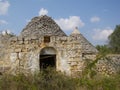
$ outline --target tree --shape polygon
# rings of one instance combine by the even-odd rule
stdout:
[[[120,25],[117,25],[114,31],[109,37],[109,44],[111,49],[113,53],[117,53],[120,54]]]
[[[111,53],[111,49],[107,46],[109,45],[97,45],[96,47],[99,52],[99,54],[104,55]]]

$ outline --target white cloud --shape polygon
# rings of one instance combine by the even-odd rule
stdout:
[[[10,5],[11,4],[7,1],[0,0],[0,15],[5,15],[7,12]]]
[[[100,20],[100,18],[96,16],[93,17],[89,20],[93,23],[99,22]]]
[[[3,20],[0,20],[0,25],[7,24],[8,24],[7,21]]]
[[[102,30],[100,29],[96,29],[94,30],[94,34],[92,38],[95,40],[103,41],[107,41],[108,40],[108,36],[114,31],[110,28],[107,28]]]
[[[39,12],[39,16],[43,15],[47,15],[48,14],[48,10],[43,8],[41,8]]]
[[[76,26],[79,27],[83,27],[85,25],[82,21],[79,16],[70,16],[69,18],[65,18],[55,19],[56,23],[64,30],[71,30],[75,28]]]

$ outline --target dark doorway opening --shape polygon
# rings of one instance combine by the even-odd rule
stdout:
[[[52,68],[56,68],[56,55],[52,55],[49,54],[45,55],[40,55],[40,69],[43,70],[48,68],[48,67]]]

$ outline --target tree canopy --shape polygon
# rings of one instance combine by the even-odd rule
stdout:
[[[109,45],[97,45],[96,47],[99,52],[99,54],[104,55],[111,53],[111,49],[107,46]]]
[[[109,37],[109,44],[111,49],[113,53],[117,53],[120,54],[120,25],[117,25],[114,31]]]

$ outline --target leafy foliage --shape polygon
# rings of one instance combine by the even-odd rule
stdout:
[[[99,54],[104,55],[111,53],[111,51],[110,47],[107,46],[109,45],[97,45],[96,47],[99,52]]]
[[[117,25],[114,31],[109,37],[109,44],[114,54],[115,53],[119,53],[120,55],[120,25]]]

